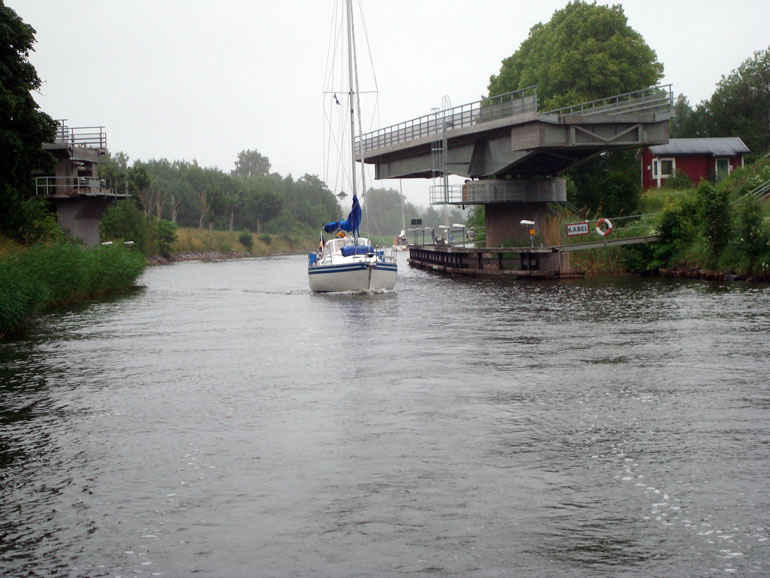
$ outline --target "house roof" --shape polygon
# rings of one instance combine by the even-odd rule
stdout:
[[[711,155],[715,157],[735,156],[751,152],[739,137],[722,137],[720,138],[688,138],[670,139],[669,144],[651,146],[650,150],[655,156],[668,155],[676,156],[689,155]]]

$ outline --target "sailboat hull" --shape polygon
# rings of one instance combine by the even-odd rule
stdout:
[[[313,292],[367,292],[394,289],[397,279],[397,267],[395,263],[362,261],[352,263],[325,265],[312,265],[308,267],[309,286]]]

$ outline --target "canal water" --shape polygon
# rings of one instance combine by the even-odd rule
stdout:
[[[768,576],[770,565],[770,286],[620,278],[542,282],[451,279],[408,268],[402,254],[397,291],[378,295],[315,295],[308,292],[304,257],[295,256],[207,263],[191,262],[149,269],[132,294],[47,316],[24,337],[0,343],[0,573],[10,576],[576,576]]]

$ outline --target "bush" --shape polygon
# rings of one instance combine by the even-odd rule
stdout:
[[[138,250],[146,256],[150,248],[151,236],[148,220],[142,211],[132,199],[117,201],[105,211],[100,220],[100,233],[103,241],[133,241]]]
[[[731,222],[731,215],[729,199],[726,191],[713,185],[710,181],[702,180],[697,189],[697,195],[698,217],[700,221],[701,233],[708,244],[710,261],[713,265],[727,244],[730,236]]]
[[[239,234],[238,240],[247,250],[251,251],[253,246],[253,238],[251,233],[244,231]]]
[[[173,250],[177,237],[177,229],[176,224],[164,219],[153,218],[155,225],[155,232],[152,252],[159,254],[165,257],[169,257],[173,254]]]
[[[169,221],[157,218],[151,215],[145,215],[132,199],[117,202],[109,207],[102,216],[100,222],[100,233],[103,241],[115,241],[119,242],[132,241],[139,252],[144,255],[158,254],[168,257],[173,254],[174,243],[177,237],[175,224]]]
[[[264,243],[269,246],[272,242],[272,237],[268,233],[264,233],[259,236],[260,240]]]
[[[52,211],[47,200],[42,198],[35,197],[25,201],[22,205],[22,225],[19,231],[19,240],[27,244],[39,242],[56,242],[63,241],[67,238],[67,234],[57,223],[56,214]]]
[[[680,169],[676,169],[674,175],[666,180],[665,183],[666,187],[676,190],[694,189],[694,184],[690,177],[685,172]]]

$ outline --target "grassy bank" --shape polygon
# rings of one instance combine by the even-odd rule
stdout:
[[[309,238],[287,233],[277,234],[256,234],[248,231],[238,232],[216,231],[191,228],[179,228],[176,232],[176,238],[173,244],[171,260],[189,257],[212,255],[227,257],[255,257],[286,254],[296,254],[316,250],[320,238],[316,237]],[[374,237],[373,242],[383,245],[390,245],[392,239]]]
[[[104,246],[91,249],[68,243],[41,245],[25,248],[4,243],[4,255],[0,256],[0,336],[22,329],[34,316],[49,309],[85,299],[98,297],[126,290],[132,286],[145,268],[145,259],[140,253],[118,246]]]
[[[233,232],[186,228],[178,228],[172,252],[177,256],[204,253],[214,253],[225,256],[266,256],[276,254],[285,254],[300,253],[315,248],[315,240],[303,238],[288,234],[271,235],[266,233],[256,234],[249,232]]]

